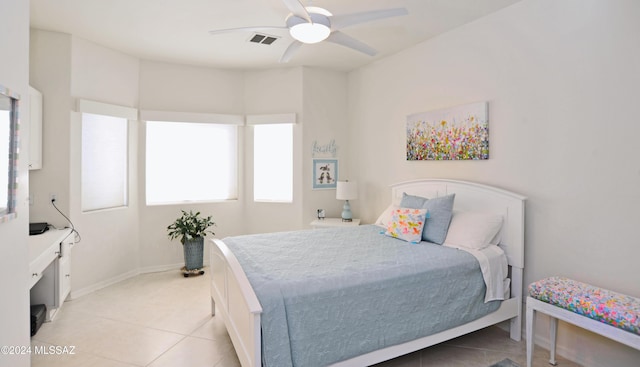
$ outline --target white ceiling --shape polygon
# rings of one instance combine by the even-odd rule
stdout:
[[[289,11],[280,0],[31,0],[31,27],[71,34],[143,59],[234,69],[259,69],[305,65],[347,71],[360,67],[384,56],[392,54],[510,5],[521,0],[303,0],[303,4],[322,7],[337,15],[388,8],[405,7],[410,15],[366,23],[343,29],[343,32],[375,48],[379,52],[374,58],[336,44],[324,42],[312,45],[304,45],[289,63],[281,65],[278,61],[292,40],[286,30],[265,33],[281,37],[270,46],[247,42],[254,33],[242,32],[229,34],[209,35],[208,30],[253,26],[283,26]]]

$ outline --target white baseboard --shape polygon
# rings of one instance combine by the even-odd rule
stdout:
[[[144,274],[151,273],[167,271],[172,270],[181,270],[181,268],[185,266],[183,262],[179,263],[178,263],[162,265],[150,266],[142,268],[139,269],[140,274]],[[203,266],[205,267],[209,266],[208,261],[203,261]]]
[[[184,265],[184,263],[180,263],[152,266],[141,268],[124,273],[112,278],[108,279],[78,290],[72,290],[67,300],[73,300],[96,291],[109,286],[120,282],[141,274],[160,272],[171,270],[180,270]],[[204,261],[203,265],[208,267],[208,261]]]
[[[102,281],[81,289],[75,290],[71,290],[68,300],[73,300],[96,291],[109,286],[120,282],[140,274],[140,270],[131,270],[131,271],[124,273],[112,278]]]
[[[139,273],[142,274],[153,273],[158,272],[162,272],[170,270],[180,270],[184,265],[184,263],[173,263],[175,264],[158,265],[154,266],[150,266],[142,268],[139,269]]]

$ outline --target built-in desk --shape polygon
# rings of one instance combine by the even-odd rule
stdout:
[[[70,257],[73,241],[72,230],[67,228],[59,230],[50,230],[38,235],[29,235],[29,268],[31,304],[45,304],[47,308],[46,321],[51,321],[70,292]]]

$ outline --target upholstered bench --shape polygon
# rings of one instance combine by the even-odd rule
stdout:
[[[531,367],[534,344],[534,327],[536,312],[541,312],[550,316],[551,320],[550,329],[550,364],[556,365],[555,355],[556,347],[557,323],[558,319],[568,322],[611,339],[640,350],[640,299],[562,277],[549,277],[533,283],[529,285],[529,295],[526,302],[527,367]]]

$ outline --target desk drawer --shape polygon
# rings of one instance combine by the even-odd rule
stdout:
[[[51,246],[38,256],[37,259],[30,263],[29,270],[29,278],[31,279],[30,286],[31,287],[41,279],[44,271],[51,263],[55,261],[58,256],[60,250],[59,243]]]
[[[31,273],[30,276],[30,280],[29,287],[30,289],[42,278],[43,274],[43,272],[38,272],[40,273]]]

